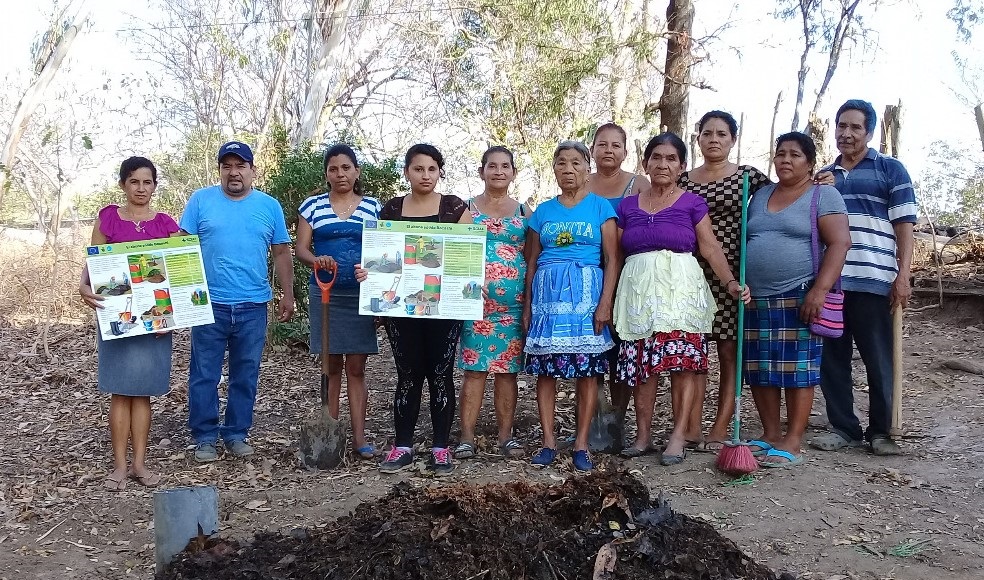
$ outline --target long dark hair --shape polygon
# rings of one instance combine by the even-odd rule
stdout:
[[[359,169],[359,164],[354,151],[348,144],[340,143],[332,146],[325,151],[323,167],[323,174],[327,175],[327,171],[330,159],[334,157],[342,155],[348,157],[355,167]],[[363,191],[362,186],[361,177],[356,179],[353,185],[353,191],[356,195],[363,196]]]

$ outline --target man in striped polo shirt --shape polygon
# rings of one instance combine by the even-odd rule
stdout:
[[[905,307],[911,294],[910,269],[913,246],[913,231],[917,210],[911,179],[902,162],[868,147],[876,126],[876,112],[867,101],[851,99],[837,110],[835,134],[839,154],[833,165],[822,169],[834,173],[836,187],[841,192],[848,210],[852,243],[842,273],[842,285],[845,292],[845,333],[840,339],[825,339],[821,367],[821,387],[825,398],[830,431],[813,439],[811,445],[824,451],[859,445],[865,439],[876,455],[898,455],[901,449],[890,437],[893,391],[893,331],[892,310]],[[869,424],[864,432],[854,410],[852,361],[855,343],[867,372],[869,399]]]

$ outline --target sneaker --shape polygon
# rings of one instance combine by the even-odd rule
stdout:
[[[577,450],[573,452],[573,464],[576,470],[579,471],[585,472],[593,470],[594,466],[586,450]]]
[[[407,448],[393,447],[379,467],[380,472],[389,474],[401,471],[409,466],[413,463],[413,454],[412,450]]]
[[[872,438],[870,445],[873,453],[880,456],[890,456],[901,455],[902,452],[897,443],[887,436],[877,436]]]
[[[434,448],[432,451],[431,462],[428,468],[436,477],[446,476],[451,474],[455,468],[451,458],[451,452],[446,448]]]
[[[214,443],[199,443],[196,447],[194,456],[196,461],[202,463],[213,462],[217,460],[218,456],[216,446]]]
[[[236,457],[246,457],[254,454],[254,448],[243,440],[235,440],[233,441],[226,441],[225,446],[226,450]]]
[[[531,464],[538,466],[547,466],[553,463],[556,457],[557,450],[543,447],[533,457],[531,460]]]

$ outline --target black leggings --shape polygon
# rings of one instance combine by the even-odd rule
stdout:
[[[429,388],[431,417],[433,425],[433,447],[442,448],[447,447],[456,404],[453,374],[455,357],[462,328],[462,322],[453,320],[386,318],[385,326],[392,349],[397,371],[397,383],[394,401],[395,445],[399,447],[412,447],[415,428],[420,409],[423,383],[427,380]]]

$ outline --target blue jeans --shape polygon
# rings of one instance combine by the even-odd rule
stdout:
[[[192,342],[189,372],[189,428],[196,443],[215,443],[220,435],[225,442],[244,441],[252,424],[261,358],[265,342],[267,323],[267,303],[242,303],[229,305],[212,303],[214,324],[192,327]],[[228,394],[224,422],[220,430],[218,389],[226,349],[229,354]]]
[[[845,331],[843,337],[824,340],[820,377],[821,388],[825,398],[828,417],[832,431],[849,440],[871,440],[876,437],[889,435],[892,421],[893,377],[893,323],[889,297],[865,292],[845,292],[844,311]],[[866,370],[869,394],[869,426],[864,433],[854,410],[852,367],[853,348],[855,343]]]

